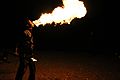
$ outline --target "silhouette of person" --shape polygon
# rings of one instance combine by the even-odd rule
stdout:
[[[33,39],[32,30],[35,25],[34,25],[30,19],[26,18],[22,19],[24,20],[24,24],[23,22],[21,27],[24,29],[21,30],[17,40],[16,47],[16,53],[19,57],[19,65],[16,75],[15,80],[22,80],[23,78],[23,76],[27,69],[28,66],[29,68],[29,73],[30,71],[28,80],[35,80],[35,74],[36,70],[35,63],[36,59],[35,61],[33,51],[34,46]]]

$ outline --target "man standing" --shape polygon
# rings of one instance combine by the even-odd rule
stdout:
[[[20,27],[23,27],[23,30],[21,30],[20,35],[18,37],[16,51],[18,53],[19,59],[19,65],[18,70],[16,74],[15,80],[22,80],[24,74],[27,69],[28,66],[29,68],[30,72],[28,80],[35,80],[35,70],[36,72],[35,63],[36,59],[34,59],[33,48],[34,46],[33,41],[32,28],[35,26],[32,22],[32,21],[27,18],[24,19],[24,24]]]

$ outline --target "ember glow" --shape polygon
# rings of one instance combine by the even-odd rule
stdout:
[[[63,6],[62,7],[58,7],[53,10],[52,13],[45,13],[40,16],[40,18],[32,22],[37,26],[42,25],[44,26],[46,24],[52,24],[54,22],[56,24],[60,23],[58,24],[64,24],[65,23],[70,24],[71,21],[75,18],[81,18],[85,16],[87,12],[86,7],[85,7],[83,2],[78,0],[62,0],[63,2]]]

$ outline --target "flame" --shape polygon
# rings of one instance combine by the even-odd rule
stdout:
[[[33,22],[36,26],[43,25],[44,26],[46,24],[52,24],[54,21],[55,24],[59,23],[60,24],[64,24],[65,23],[70,24],[71,21],[75,18],[81,18],[85,16],[87,12],[86,7],[84,5],[83,1],[75,0],[62,0],[63,2],[63,6],[62,7],[58,7],[53,10],[52,13],[45,13],[41,15],[39,19],[33,21]]]

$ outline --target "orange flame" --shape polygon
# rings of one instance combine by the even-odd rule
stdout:
[[[37,26],[42,25],[44,26],[46,24],[52,24],[54,22],[56,25],[57,23],[64,24],[65,23],[70,24],[71,21],[75,18],[81,18],[85,16],[87,12],[86,8],[83,3],[82,1],[76,0],[62,0],[63,2],[63,6],[62,7],[58,7],[53,10],[52,13],[45,13],[40,16],[40,18],[32,22]]]

